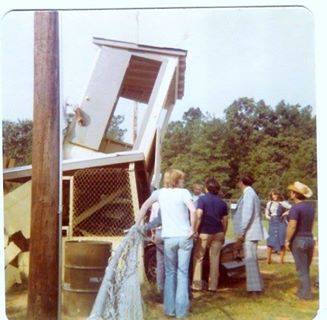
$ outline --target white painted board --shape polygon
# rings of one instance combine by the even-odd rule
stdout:
[[[76,122],[72,132],[70,142],[81,146],[95,150],[99,150],[100,145],[109,121],[110,117],[113,112],[118,99],[123,80],[130,60],[131,54],[127,51],[105,47],[101,47],[100,52],[89,82],[82,102],[80,106],[85,123],[84,127]]]
[[[29,274],[29,262],[30,252],[21,252],[18,257],[18,267],[21,274],[25,279],[27,279]]]
[[[176,67],[178,62],[177,58],[167,58],[165,62],[163,62],[160,68],[158,76],[156,80],[155,85],[150,98],[148,112],[144,118],[140,132],[135,145],[138,150],[144,152],[146,160],[148,156],[154,136],[159,124],[161,110],[164,108],[170,85],[173,78]]]
[[[5,284],[6,292],[16,283],[22,284],[20,283],[22,283],[19,269],[11,265],[8,265],[5,269]]]
[[[4,248],[6,248],[8,246],[9,242],[9,237],[5,229],[4,231]]]
[[[14,242],[10,242],[8,246],[5,249],[5,266],[7,266],[11,261],[15,259],[17,255],[21,252],[21,250]]]
[[[8,236],[9,236],[21,230],[25,238],[30,238],[30,228],[31,206],[31,181],[28,181],[4,196],[4,222],[6,231]]]

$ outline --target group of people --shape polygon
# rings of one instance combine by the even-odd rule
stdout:
[[[205,182],[205,194],[202,194],[201,186],[194,190],[193,196],[184,186],[184,174],[181,170],[171,169],[164,173],[163,188],[155,190],[142,206],[136,219],[136,223],[142,231],[152,230],[157,248],[157,283],[159,291],[163,294],[164,310],[165,315],[183,319],[188,316],[190,305],[190,290],[203,290],[202,271],[205,252],[209,250],[210,269],[207,290],[217,292],[219,280],[219,264],[220,252],[225,240],[225,236],[228,225],[228,207],[226,202],[219,197],[220,186],[216,178],[208,178]],[[298,181],[288,187],[291,199],[294,203],[292,207],[283,200],[277,191],[271,192],[271,200],[266,209],[266,216],[270,218],[270,226],[268,244],[272,251],[279,241],[279,251],[283,252],[287,249],[291,248],[295,261],[301,284],[298,293],[299,298],[308,299],[312,297],[310,285],[309,269],[312,257],[314,244],[312,234],[312,229],[314,217],[314,210],[312,205],[302,200],[310,197],[312,193],[308,187]],[[265,234],[262,222],[260,199],[252,187],[253,181],[250,176],[240,176],[237,186],[242,190],[242,195],[237,204],[233,220],[237,222],[235,246],[243,247],[246,272],[246,281],[247,291],[252,295],[259,295],[264,291],[263,281],[260,273],[257,255],[258,242],[265,239]],[[282,236],[276,236],[276,230],[282,235],[280,223],[288,215],[287,233],[284,237],[284,243],[280,243]],[[193,279],[189,285],[189,269],[193,248]],[[151,209],[151,216],[148,224],[142,226],[143,221],[149,209]],[[278,218],[278,224],[274,221]]]

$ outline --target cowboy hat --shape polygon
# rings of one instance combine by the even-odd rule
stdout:
[[[288,186],[288,190],[290,190],[298,193],[302,195],[306,198],[310,198],[313,194],[312,190],[306,185],[298,181],[296,181]]]

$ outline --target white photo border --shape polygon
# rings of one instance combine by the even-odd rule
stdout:
[[[327,251],[324,247],[327,243],[327,233],[323,226],[327,226],[327,202],[324,201],[324,193],[327,192],[327,158],[326,143],[323,138],[327,136],[327,107],[324,105],[327,101],[327,91],[326,87],[327,79],[327,47],[325,30],[327,30],[327,3],[323,0],[298,1],[268,0],[209,0],[149,1],[136,0],[132,1],[124,0],[119,1],[109,0],[89,0],[79,1],[75,0],[57,1],[46,0],[40,1],[30,1],[4,0],[0,6],[0,15],[2,18],[9,12],[15,10],[19,11],[50,10],[86,10],[115,9],[144,9],[187,8],[229,8],[282,7],[303,7],[309,10],[313,15],[315,27],[314,35],[315,49],[315,81],[316,103],[317,127],[318,184],[318,208],[319,260],[319,309],[315,319],[320,320],[327,319],[327,272],[322,271],[327,269]],[[5,316],[5,283],[4,272],[0,272],[0,314]],[[4,257],[3,232],[0,232],[0,256]],[[0,270],[4,270],[4,258],[0,259]],[[1,198],[1,208],[3,208],[3,190],[0,188]],[[3,230],[3,215],[0,220],[0,230]],[[0,122],[0,130],[2,135],[2,122]],[[2,137],[1,135],[0,144],[2,149]],[[2,152],[0,152],[0,159],[2,162]],[[2,170],[1,172],[1,188],[2,188]]]

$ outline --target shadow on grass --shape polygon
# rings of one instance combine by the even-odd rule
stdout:
[[[193,297],[191,301],[191,314],[190,319],[204,320],[211,319],[231,320],[270,319],[312,319],[318,307],[318,294],[317,289],[314,289],[314,300],[310,301],[304,301],[298,300],[295,294],[297,289],[298,279],[294,263],[276,264],[268,265],[264,262],[260,262],[260,269],[262,273],[265,286],[265,291],[263,295],[253,297],[248,295],[246,291],[246,283],[245,279],[233,279],[220,285],[217,293],[211,293],[206,291],[193,293]],[[146,306],[145,319],[150,320],[166,319],[163,315],[163,307],[153,302],[147,301]],[[317,274],[317,269],[312,267],[312,274]],[[148,291],[148,298],[152,295],[154,291]]]

